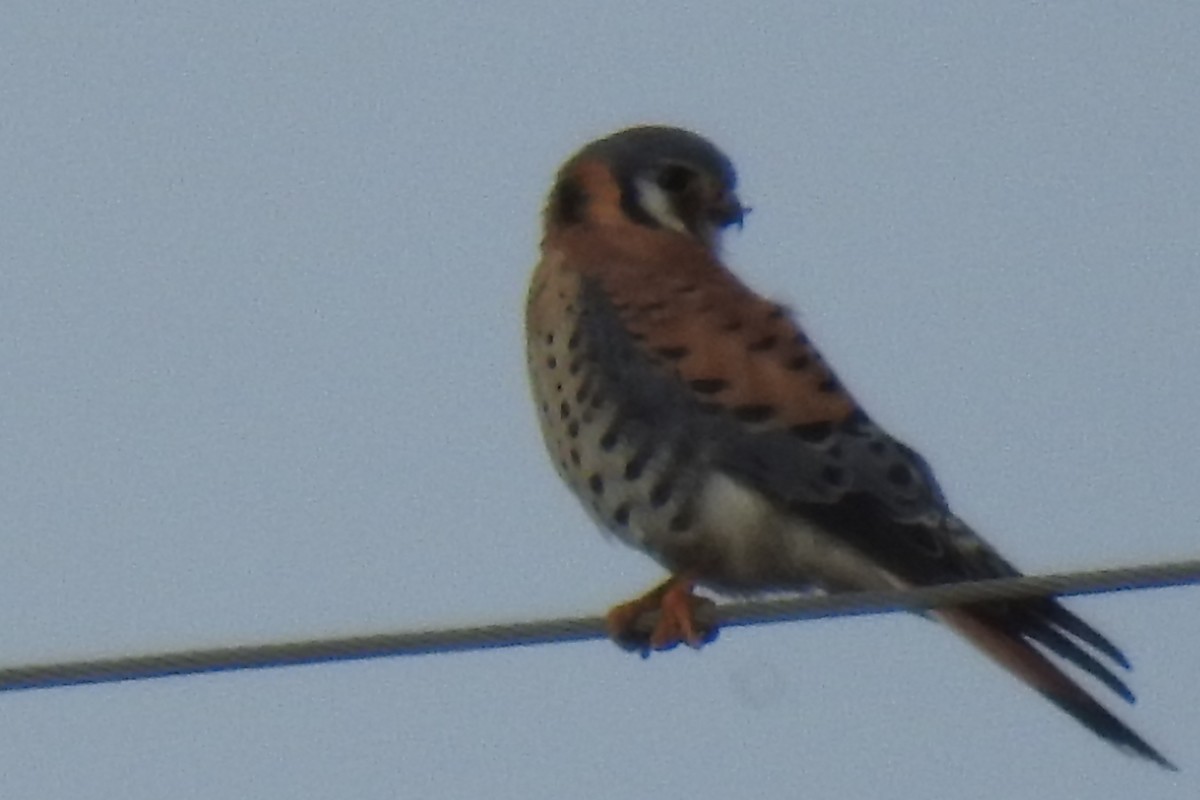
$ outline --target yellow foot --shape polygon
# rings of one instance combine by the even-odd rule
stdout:
[[[616,606],[608,612],[606,619],[609,636],[622,648],[640,653],[645,657],[653,650],[670,650],[682,642],[697,649],[716,638],[717,630],[715,623],[697,620],[697,612],[703,609],[702,616],[712,620],[714,604],[710,599],[693,595],[694,581],[688,577],[674,576],[636,600]]]

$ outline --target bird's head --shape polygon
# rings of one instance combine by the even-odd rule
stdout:
[[[575,224],[631,223],[691,237],[715,252],[719,247],[721,231],[732,224],[741,225],[746,212],[735,193],[736,175],[731,161],[709,141],[686,130],[664,126],[642,126],[625,129],[589,143],[568,160],[560,170],[546,210],[545,222],[548,233]]]

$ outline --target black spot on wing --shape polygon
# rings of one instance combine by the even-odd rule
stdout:
[[[689,349],[684,346],[661,347],[655,350],[656,354],[666,360],[674,361],[681,360],[689,354]]]
[[[750,404],[734,407],[731,412],[732,416],[739,421],[747,423],[762,423],[767,421],[774,417],[775,411],[774,406],[763,404]]]
[[[812,360],[810,356],[803,354],[791,357],[786,363],[787,369],[798,372],[808,369],[812,364]]]
[[[822,442],[827,439],[832,435],[834,428],[833,424],[829,422],[818,422],[792,426],[787,430],[791,435],[808,444],[816,444]]]
[[[907,464],[897,463],[889,467],[886,474],[889,482],[898,487],[907,487],[913,483],[914,477],[912,471]]]
[[[691,389],[699,394],[709,395],[718,393],[729,387],[729,381],[718,378],[706,378],[690,380],[689,385]]]
[[[774,334],[769,334],[751,342],[746,348],[751,352],[764,352],[772,349],[779,343],[779,337]]]
[[[828,465],[822,468],[821,477],[824,482],[834,487],[839,487],[845,483],[846,479],[846,471],[840,467],[833,465]]]

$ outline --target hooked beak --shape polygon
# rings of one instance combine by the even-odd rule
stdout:
[[[722,228],[736,224],[740,230],[743,226],[744,219],[750,209],[741,205],[738,196],[732,191],[725,191],[718,197],[712,208],[712,220]]]

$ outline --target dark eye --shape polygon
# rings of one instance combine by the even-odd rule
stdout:
[[[686,189],[692,181],[694,176],[693,170],[681,165],[667,165],[660,170],[656,178],[657,185],[665,191],[671,193],[677,193]]]

